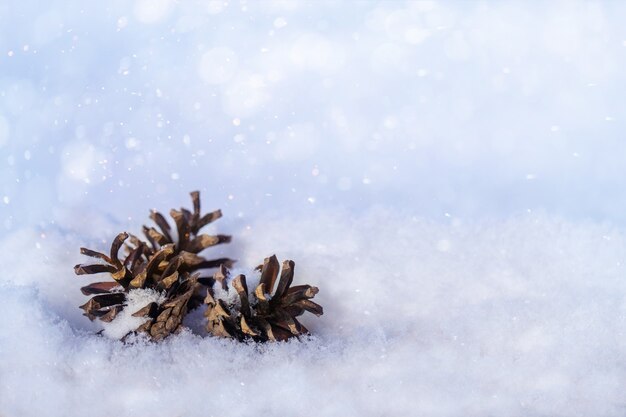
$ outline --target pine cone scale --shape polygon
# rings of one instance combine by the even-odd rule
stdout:
[[[265,259],[261,272],[261,276],[260,283],[264,285],[265,289],[268,293],[272,292],[279,270],[279,263],[275,255],[273,255],[270,257]]]
[[[161,231],[162,235],[166,238],[167,243],[173,243],[173,240],[169,232],[171,229],[167,221],[162,214],[158,212],[153,210],[150,214],[150,218],[155,222]]]
[[[110,249],[110,255],[111,263],[117,267],[121,266],[121,264],[118,257],[119,251],[125,241],[130,236],[126,233],[121,233],[116,236],[113,242]]]
[[[205,215],[199,220],[197,225],[197,229],[203,228],[205,226],[222,217],[222,213],[221,210],[216,210],[216,211],[209,213]]]
[[[74,270],[77,275],[94,274],[106,272],[110,273],[114,273],[116,270],[116,268],[110,265],[99,264],[87,265],[79,265],[74,266]]]
[[[158,310],[158,303],[154,302],[149,303],[149,304],[132,314],[133,317],[148,317],[155,318]]]
[[[106,293],[110,292],[115,288],[120,286],[117,282],[113,282],[107,281],[109,282],[99,282],[93,283],[87,286],[81,287],[81,292],[85,295],[92,295]]]
[[[280,279],[274,297],[279,298],[283,296],[283,295],[293,282],[295,264],[292,260],[288,260],[283,262],[283,264]]]
[[[313,287],[308,285],[299,286],[293,287],[288,290],[286,295],[280,300],[280,305],[285,306],[290,305],[302,300],[313,298],[319,291],[317,287]]]
[[[110,257],[102,253],[95,251],[82,247],[80,249],[80,253],[83,255],[101,259],[110,264],[113,263],[113,262]]]

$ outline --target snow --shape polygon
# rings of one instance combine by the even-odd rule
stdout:
[[[103,334],[108,337],[115,339],[121,339],[129,333],[136,329],[148,320],[148,318],[142,317],[133,317],[133,314],[149,304],[155,302],[160,305],[166,300],[166,296],[152,289],[135,289],[128,292],[125,303],[125,308],[109,323],[102,323],[103,329]]]
[[[227,275],[225,281],[227,286],[227,290],[224,290],[221,283],[217,282],[213,285],[214,298],[224,300],[228,306],[238,306],[241,304],[240,297],[232,285],[233,279],[239,275],[244,275],[248,289],[248,296],[252,305],[256,299],[255,290],[259,283],[261,274],[255,267],[251,268],[243,268],[237,267],[231,269]]]
[[[429,2],[234,2],[118,1],[86,5],[77,1],[28,1],[0,3],[0,307],[0,416],[247,416],[345,415],[350,416],[623,415],[626,407],[626,210],[624,156],[626,61],[625,3]],[[92,281],[72,274],[82,246],[105,251],[118,231],[139,232],[150,211],[190,206],[188,191],[201,190],[203,210],[223,209],[224,217],[210,226],[208,231],[233,235],[233,242],[206,253],[238,259],[234,273],[258,280],[252,269],[272,254],[296,261],[294,283],[320,287],[315,300],[324,307],[324,316],[301,318],[313,335],[306,340],[264,345],[244,344],[205,336],[200,309],[187,318],[190,330],[155,344],[139,339],[127,344],[94,334],[102,328],[82,316],[80,287]],[[159,295],[136,293],[138,305]]]

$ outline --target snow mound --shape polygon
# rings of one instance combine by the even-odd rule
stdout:
[[[281,258],[297,259],[295,282],[309,282],[320,287],[318,297],[326,312],[322,317],[303,316],[303,321],[314,336],[290,343],[246,344],[186,332],[168,338],[162,343],[147,343],[140,338],[127,345],[95,334],[77,307],[86,299],[80,293],[81,279],[74,276],[68,264],[42,265],[46,275],[67,290],[68,308],[50,303],[44,289],[49,281],[20,281],[30,258],[46,248],[20,248],[24,257],[0,285],[0,304],[5,312],[0,323],[0,410],[7,416],[119,415],[190,416],[222,415],[243,416],[261,410],[269,415],[306,416],[314,408],[317,415],[375,416],[380,415],[456,416],[461,415],[579,415],[618,416],[622,414],[626,341],[619,336],[626,333],[626,242],[623,235],[608,227],[591,224],[573,224],[547,216],[528,215],[500,222],[462,222],[457,219],[439,223],[382,210],[374,210],[357,217],[347,214],[321,213],[305,222],[297,217],[254,223],[258,238],[244,241],[248,249],[241,262],[262,258],[270,246]],[[55,248],[63,244],[63,236],[49,236],[47,244]],[[137,294],[138,306],[156,294]],[[271,235],[271,230],[291,230],[290,236]]]

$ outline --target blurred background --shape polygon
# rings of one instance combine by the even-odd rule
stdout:
[[[200,189],[206,209],[220,208],[243,227],[249,219],[296,212],[303,218],[322,208],[346,210],[353,213],[379,206],[433,219],[500,217],[538,210],[572,219],[590,219],[624,226],[626,219],[626,145],[625,132],[626,50],[625,2],[464,2],[194,1],[148,0],[90,3],[66,1],[6,1],[0,4],[0,234],[27,226],[96,235],[138,226],[151,206],[164,210],[187,203],[189,190]]]

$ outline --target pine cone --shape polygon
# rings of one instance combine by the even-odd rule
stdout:
[[[227,258],[208,260],[197,253],[211,246],[230,242],[231,236],[198,234],[201,228],[221,217],[220,209],[200,217],[200,205],[199,192],[191,192],[193,204],[193,213],[185,209],[171,210],[170,214],[176,223],[178,240],[173,240],[168,222],[159,212],[152,211],[150,217],[156,224],[159,230],[153,227],[143,227],[147,242],[126,233],[120,233],[113,241],[108,255],[81,247],[81,253],[104,261],[104,263],[75,266],[75,273],[79,275],[108,272],[114,281],[96,282],[80,289],[86,295],[94,295],[89,301],[80,307],[85,311],[85,315],[92,321],[97,318],[105,322],[110,322],[126,307],[127,293],[134,289],[151,289],[165,294],[165,302],[158,304],[153,301],[132,315],[136,317],[144,317],[148,319],[135,331],[148,333],[154,340],[159,340],[180,329],[182,321],[188,311],[202,304],[201,285],[213,285],[213,278],[201,278],[198,270],[217,267],[222,265],[231,266],[234,261]],[[120,260],[119,251],[125,245],[126,255]]]
[[[318,288],[307,285],[291,286],[294,274],[295,263],[290,260],[284,261],[276,290],[273,291],[279,272],[279,263],[275,255],[265,259],[263,265],[257,268],[260,272],[259,282],[251,292],[248,288],[245,275],[240,274],[232,278],[229,270],[223,265],[214,275],[215,285],[208,289],[205,301],[208,307],[204,315],[208,318],[207,331],[218,336],[235,338],[240,341],[251,340],[262,342],[287,339],[291,337],[307,334],[308,330],[295,318],[308,311],[318,316],[323,314],[323,307],[310,300],[318,293]],[[234,291],[237,296],[232,297]]]

